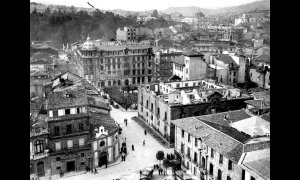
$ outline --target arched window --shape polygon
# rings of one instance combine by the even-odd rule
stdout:
[[[44,144],[42,140],[37,140],[36,142],[35,140],[34,147],[34,152],[36,153],[40,153],[44,152]]]

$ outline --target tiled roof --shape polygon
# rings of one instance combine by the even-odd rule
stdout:
[[[177,64],[184,65],[185,64],[184,61],[184,56],[177,56],[179,57],[175,57],[175,58],[171,60],[172,62]]]
[[[45,71],[37,71],[33,73],[32,72],[31,76],[48,76],[48,73]]]
[[[114,131],[119,128],[119,127],[114,120],[110,115],[110,114],[93,113],[90,113],[90,123],[95,126],[103,126],[107,131],[108,129],[108,133],[110,133]]]
[[[50,94],[49,97],[47,105],[47,109],[58,109],[71,107],[82,106],[88,105],[87,95],[86,94],[86,90],[81,88],[75,89],[67,88],[69,89],[59,90],[61,91],[56,91]],[[69,94],[71,94],[71,97],[66,97],[67,92]]]
[[[250,90],[250,92],[254,97],[256,99],[262,99],[268,104],[270,104],[270,92],[265,90],[257,90],[259,91],[254,90]]]
[[[211,127],[207,122],[201,121],[193,117],[192,117],[187,118],[174,120],[171,122],[174,124],[185,131],[189,133],[193,136],[202,139],[203,143],[207,145],[215,150],[220,153],[221,153],[227,158],[231,160],[237,164],[239,160],[242,155],[243,151],[243,144],[237,140],[229,136],[224,135],[224,134],[217,130]]]
[[[271,63],[270,62],[270,56],[268,55],[263,54],[263,55],[258,56],[254,58],[254,61],[265,62]]]
[[[270,123],[267,121],[263,119],[258,116],[254,116],[234,123],[231,123],[230,126],[235,128],[240,131],[245,133],[251,136],[251,137],[256,136],[265,136],[266,134],[270,134]]]
[[[52,62],[43,60],[36,60],[38,61],[31,62],[30,65],[39,65],[52,64]]]
[[[219,124],[223,125],[227,125],[231,123],[235,122],[252,117],[247,111],[248,110],[241,109],[243,110],[238,110],[225,112],[212,114],[195,117],[196,119],[203,120]],[[225,114],[227,119],[225,122],[224,118]]]
[[[231,64],[232,63],[236,66],[237,66],[239,65],[235,62],[231,56],[223,54],[218,54],[219,57],[216,59],[221,61],[225,64]]]
[[[270,178],[270,157],[265,157],[267,158],[264,158],[248,162],[242,164],[251,170],[256,173],[261,177],[264,179],[269,180]]]
[[[270,122],[270,112],[267,113],[264,114],[263,113],[260,117],[265,120],[269,122]]]
[[[205,55],[201,53],[194,50],[190,50],[183,53],[183,55],[190,57],[194,57],[203,56]]]
[[[104,44],[106,43],[100,44],[100,43],[95,41],[94,44],[97,50],[111,51],[115,51],[124,50],[126,48],[130,50],[137,49],[145,49],[150,48],[150,45],[145,44],[129,45],[130,44],[122,45],[110,45]],[[82,44],[78,47],[82,47],[83,44]]]
[[[89,106],[95,107],[98,108],[102,108],[107,110],[111,110],[111,107],[110,106],[107,102],[103,101],[105,100],[99,97],[94,97],[88,96],[87,99],[88,97]]]
[[[268,102],[261,100],[248,100],[244,102],[248,104],[249,104],[259,109],[268,109],[270,108],[270,104]]]

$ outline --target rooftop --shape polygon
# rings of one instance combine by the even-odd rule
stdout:
[[[183,53],[184,56],[192,57],[196,57],[203,56],[205,55],[201,53],[194,50],[190,50]]]
[[[255,107],[259,109],[270,109],[270,103],[263,100],[249,100],[244,102]]]
[[[222,154],[234,162],[237,163],[242,155],[243,149],[243,144],[237,140],[227,135],[227,136],[222,133],[214,128],[213,128],[204,121],[199,120],[194,117],[190,117],[188,118],[173,120],[172,123],[174,124],[178,127],[189,133],[193,136],[197,138],[201,138],[203,143],[214,149],[218,152]]]
[[[184,56],[180,56],[176,57],[173,59],[171,61],[176,64],[185,65],[184,60]]]
[[[113,132],[117,129],[119,128],[119,127],[114,120],[110,115],[110,114],[93,113],[90,113],[90,123],[95,126],[103,126],[107,131],[108,129],[108,133],[112,133]]]
[[[69,89],[59,90],[61,91],[56,91],[50,94],[49,97],[48,101],[47,106],[46,106],[48,110],[53,109],[61,109],[79,106],[83,106],[88,105],[87,95],[86,94],[86,90],[84,89],[75,89],[67,88]]]

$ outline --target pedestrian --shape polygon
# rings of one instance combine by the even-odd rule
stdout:
[[[144,130],[144,134],[147,135],[147,130]]]
[[[94,170],[94,174],[98,174],[96,167]]]
[[[140,175],[142,175],[142,170],[140,170]]]
[[[153,169],[155,170],[156,166],[154,163]]]
[[[164,169],[164,177],[166,175],[166,171]]]
[[[106,161],[106,169],[108,164]]]
[[[88,166],[86,166],[86,172],[88,172]]]
[[[145,146],[145,139],[143,142],[143,146]]]
[[[91,174],[93,174],[93,169],[91,169]]]
[[[132,151],[134,151],[134,145],[132,143]]]

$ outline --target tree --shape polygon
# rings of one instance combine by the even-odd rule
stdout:
[[[166,172],[168,168],[171,167],[172,167],[172,165],[169,159],[168,160],[167,158],[163,160],[163,165],[166,169]]]
[[[156,154],[156,159],[160,161],[160,168],[161,166],[161,160],[165,159],[164,158],[164,152],[162,151],[158,151]]]
[[[155,9],[152,14],[151,16],[154,17],[156,17],[157,19],[158,15],[158,11]]]

